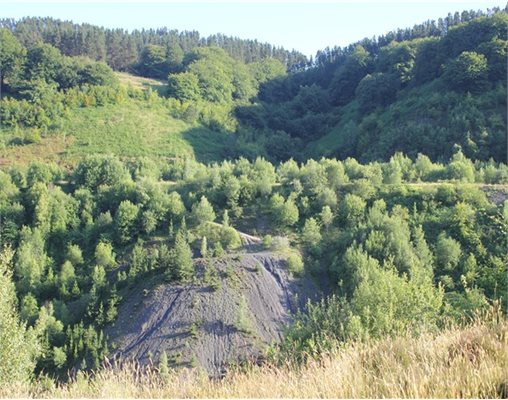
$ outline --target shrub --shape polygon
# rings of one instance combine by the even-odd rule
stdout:
[[[222,236],[221,241],[224,247],[229,250],[235,249],[241,246],[241,240],[240,236],[236,230],[237,229],[235,229],[231,227],[227,227],[222,229],[221,237]]]
[[[303,275],[304,271],[304,264],[302,259],[300,255],[298,254],[292,254],[288,257],[287,262],[288,270],[292,275],[299,276]]]
[[[280,251],[287,250],[289,247],[289,239],[286,237],[276,236],[272,238],[271,245],[271,249],[276,251]]]
[[[263,237],[263,247],[266,249],[270,249],[272,246],[272,236],[268,234]]]

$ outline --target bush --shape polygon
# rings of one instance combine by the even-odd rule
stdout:
[[[277,251],[283,251],[289,249],[289,239],[286,237],[276,236],[272,239],[271,244],[271,249]]]
[[[298,276],[302,276],[304,272],[304,264],[302,259],[300,255],[298,254],[292,254],[288,257],[287,261],[288,271],[293,275]]]
[[[272,243],[273,239],[271,235],[268,234],[263,237],[263,247],[266,249],[270,249],[272,247]]]
[[[229,250],[235,249],[241,246],[242,242],[241,241],[240,235],[238,233],[235,228],[229,227],[227,227],[222,229],[221,236],[221,240],[224,247]]]

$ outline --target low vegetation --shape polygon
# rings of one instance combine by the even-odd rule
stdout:
[[[3,386],[0,393],[9,397],[76,398],[90,397],[109,398],[143,397],[160,398],[278,398],[300,398],[317,396],[328,398],[504,398],[506,394],[506,370],[508,366],[506,339],[508,328],[503,316],[478,318],[471,325],[450,327],[438,333],[426,333],[418,337],[402,336],[364,342],[352,342],[331,351],[317,360],[313,360],[297,367],[293,365],[277,366],[273,365],[253,366],[231,372],[224,380],[211,380],[198,370],[169,370],[165,368],[142,369],[134,364],[119,369],[110,365],[92,374],[80,373],[66,384],[56,384],[46,379],[37,380],[33,385]]]

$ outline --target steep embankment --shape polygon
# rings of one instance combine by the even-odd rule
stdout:
[[[161,284],[149,291],[149,284],[140,283],[121,306],[116,324],[107,332],[116,346],[114,354],[125,359],[135,359],[143,363],[152,362],[157,363],[162,352],[166,352],[172,366],[202,366],[211,375],[219,376],[226,365],[257,353],[270,342],[280,340],[284,328],[290,320],[292,314],[311,294],[316,295],[318,291],[308,279],[297,280],[289,278],[283,256],[267,252],[257,252],[240,254],[210,261],[207,267],[203,259],[196,263],[201,279],[198,283],[177,285]],[[204,279],[205,268],[209,268],[207,275],[215,277],[210,280]]]

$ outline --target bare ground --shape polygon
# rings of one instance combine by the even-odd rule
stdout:
[[[171,366],[202,366],[210,376],[221,376],[228,364],[235,363],[244,358],[255,356],[270,343],[279,341],[294,312],[303,305],[307,298],[318,298],[317,289],[310,279],[292,280],[288,275],[284,257],[267,252],[241,254],[211,261],[211,267],[215,269],[220,282],[215,289],[209,284],[202,282],[191,284],[160,284],[147,294],[148,290],[143,283],[139,284],[120,307],[117,322],[107,332],[116,347],[114,354],[124,359],[134,359],[142,363],[157,363],[163,351],[167,353]],[[196,266],[203,276],[204,260],[199,260]],[[258,238],[245,238],[248,246]]]

